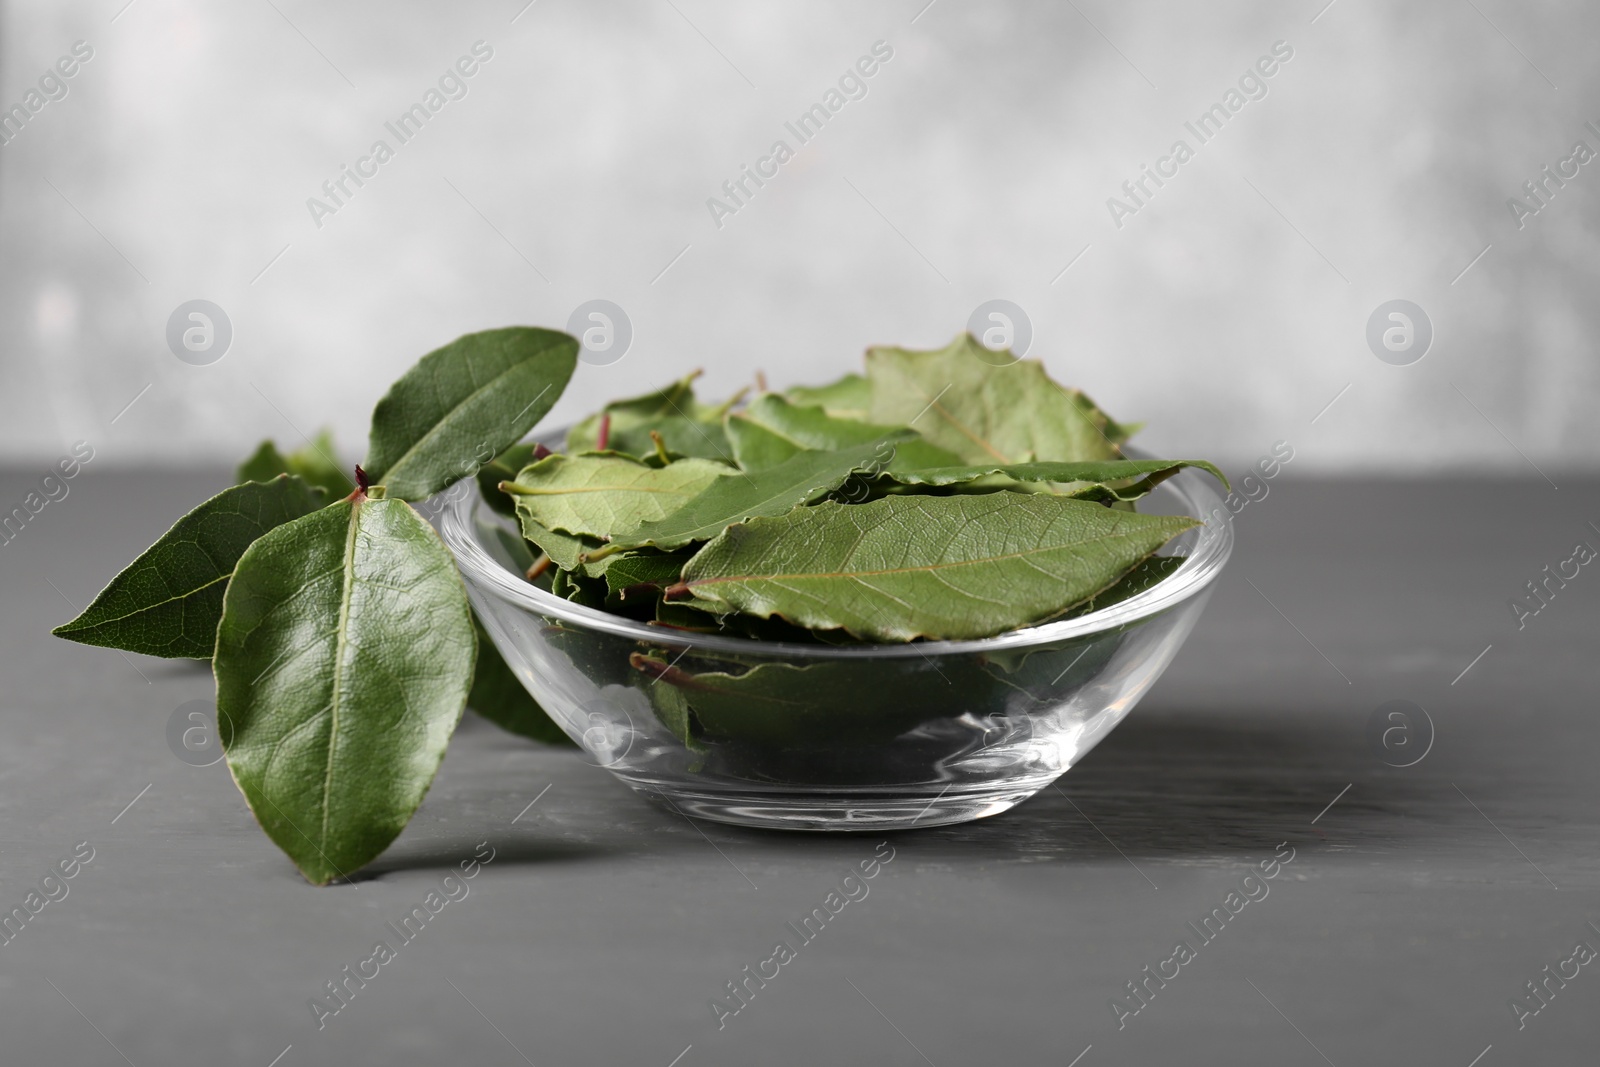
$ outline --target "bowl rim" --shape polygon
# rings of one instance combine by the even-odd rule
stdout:
[[[699,634],[656,627],[598,609],[585,607],[540,589],[497,562],[482,545],[475,531],[478,510],[484,505],[476,477],[467,477],[437,498],[442,505],[436,524],[467,583],[480,593],[490,595],[522,609],[615,636],[668,647],[734,654],[833,659],[865,659],[981,653],[1045,644],[1090,635],[1136,623],[1173,608],[1207,590],[1231,556],[1234,542],[1232,513],[1210,476],[1191,467],[1160,484],[1154,493],[1175,493],[1190,515],[1202,519],[1191,552],[1176,572],[1137,596],[1077,617],[1020,628],[987,638],[839,646],[766,641],[736,636]],[[1149,458],[1140,449],[1124,448],[1131,458]]]

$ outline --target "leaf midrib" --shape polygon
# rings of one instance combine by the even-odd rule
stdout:
[[[363,501],[355,500],[352,505],[346,540],[341,585],[341,598],[338,622],[335,632],[334,684],[330,697],[330,728],[328,752],[324,781],[321,827],[319,834],[319,853],[328,843],[328,825],[331,802],[331,791],[336,749],[339,737],[339,711],[344,685],[345,655],[350,605],[354,582],[354,562],[355,546]]]

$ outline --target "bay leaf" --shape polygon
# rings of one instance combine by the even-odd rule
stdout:
[[[371,484],[383,484],[390,499],[420,500],[469,475],[526,435],[558,400],[576,366],[578,340],[564,333],[540,328],[514,327],[469,334],[428,354],[396,381],[374,409],[366,470]]]
[[[1025,693],[1036,702],[1056,700],[1094,678],[1105,666],[1120,647],[1127,633],[1126,626],[1114,632],[1102,632],[1043,645],[985,653],[985,670]],[[1139,563],[1112,587],[1069,611],[1064,617],[1075,617],[1111,606],[1141,593],[1176,573],[1185,557],[1154,556]]]
[[[574,425],[567,434],[566,452],[575,453],[601,450],[600,432],[603,422],[607,428],[605,447],[643,459],[657,449],[650,435],[653,430],[660,435],[667,450],[682,456],[733,463],[731,448],[723,429],[722,420],[728,405],[717,406],[701,403],[695,397],[692,382],[701,373],[697,371],[670,385],[647,394],[610,403],[601,411]]]
[[[605,547],[589,555],[590,560],[626,548],[649,546],[667,550],[719,536],[727,526],[752,517],[778,515],[838,488],[853,472],[879,469],[891,457],[896,446],[913,435],[908,431],[897,431],[872,442],[837,451],[804,451],[766,470],[718,479],[681,508],[660,520],[643,523],[626,536],[616,537]]]
[[[685,670],[658,656],[635,653],[629,658],[635,669],[656,681],[656,687],[671,686],[683,695],[703,741],[752,743],[774,752],[793,747],[882,744],[929,720],[993,710],[983,691],[994,686],[973,660],[949,657],[937,663],[927,660],[828,660],[803,666],[768,661],[740,673]]]
[[[740,611],[764,617],[776,614],[793,623],[817,629],[843,628],[860,637],[886,641],[981,638],[1048,619],[1102,592],[1173,537],[1198,523],[1193,518],[1141,515],[1067,497],[1002,492],[979,495],[886,497],[856,506],[828,502],[732,526],[698,552],[685,567],[681,584],[667,591],[669,597],[691,596],[719,611]]]
[[[235,474],[235,483],[251,481],[269,481],[278,475],[290,473],[287,458],[280,453],[272,439],[262,441],[255,451],[237,467]]]
[[[854,373],[848,373],[836,381],[818,387],[794,386],[784,391],[783,396],[794,404],[822,406],[831,417],[866,420],[871,406],[871,385],[865,377]]]
[[[551,576],[551,592],[555,595],[583,606],[601,610],[606,609],[607,588],[603,580],[586,575],[581,567],[569,570],[558,567]]]
[[[877,346],[867,351],[867,367],[871,390],[870,419],[875,422],[911,426],[931,442],[960,456],[966,464],[1121,459],[1120,448],[1134,428],[1114,421],[1079,391],[1063,387],[1049,378],[1042,363],[1025,359],[1002,366],[992,365],[997,356],[967,333],[942,350],[921,350]]]
[[[236,482],[267,481],[279,474],[292,474],[300,477],[312,486],[325,489],[330,500],[339,498],[356,487],[348,471],[337,460],[337,450],[330,431],[324,429],[304,446],[285,455],[280,452],[272,440],[263,441],[254,453],[239,466],[236,472]]]
[[[422,801],[466,701],[473,675],[476,641],[466,593],[449,551],[428,524],[402,500],[355,497],[278,527],[256,541],[241,557],[225,596],[214,661],[218,712],[231,774],[265,832],[315,885],[352,873],[381,853],[399,834]]]
[[[255,540],[276,527],[311,513],[326,504],[326,494],[295,476],[280,474],[267,481],[248,481],[223,491],[190,511],[111,581],[78,618],[55,628],[52,633],[81,643],[170,658],[209,659],[212,654],[226,587],[240,558]]]
[[[1113,586],[1076,606],[1066,613],[1064,617],[1075,617],[1107,608],[1147,591],[1176,572],[1187,559],[1182,556],[1154,556],[1144,560],[1129,571]]]
[[[724,424],[737,464],[746,470],[765,470],[804,450],[837,450],[874,441],[901,428],[833,416],[819,406],[797,405],[776,394],[764,394],[741,411],[730,413]],[[898,443],[889,468],[926,468],[960,464],[960,458],[913,435]]]
[[[508,516],[515,516],[515,500],[499,488],[501,482],[513,479],[526,466],[545,456],[539,454],[543,446],[535,442],[522,442],[512,446],[479,469],[476,474],[481,498],[492,510]]]
[[[477,640],[477,658],[466,704],[480,715],[508,731],[549,745],[570,746],[575,744],[548,715],[522,684],[478,620],[473,618]]]
[[[615,554],[584,565],[585,572],[594,577],[604,577],[610,594],[620,600],[650,598],[659,590],[676,583],[680,579],[682,567],[693,553],[688,551],[669,553],[647,550],[640,550]]]
[[[1147,495],[1158,484],[1187,467],[1199,468],[1213,475],[1226,487],[1228,483],[1225,475],[1211,463],[1201,460],[1132,460],[1119,459],[1079,462],[1034,462],[1011,464],[988,463],[975,465],[906,469],[891,465],[884,475],[897,483],[911,485],[946,486],[999,477],[1022,483],[1070,483],[1068,495],[1105,502],[1135,500]]]
[[[551,530],[528,518],[519,518],[524,539],[537,547],[554,562],[558,569],[572,571],[580,566],[585,554],[602,546],[598,539],[571,535]]]
[[[483,521],[480,517],[476,522],[480,542],[486,542],[484,546],[501,566],[519,573],[526,573],[537,560],[531,545],[519,532],[513,532],[496,523]]]
[[[646,522],[659,520],[679,510],[717,480],[735,473],[731,467],[710,460],[687,458],[659,467],[618,454],[574,455],[556,454],[524,468],[513,481],[503,482],[501,488],[515,498],[517,515],[550,530],[577,536],[611,539],[627,536]]]

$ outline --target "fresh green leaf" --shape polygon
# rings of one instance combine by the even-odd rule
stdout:
[[[514,479],[519,471],[543,456],[537,455],[542,446],[535,442],[525,442],[514,445],[478,470],[476,475],[481,497],[488,506],[495,511],[508,516],[515,516],[515,500],[499,488],[501,482]]]
[[[606,609],[607,587],[603,579],[592,578],[585,574],[581,568],[571,570],[558,568],[552,575],[551,591],[554,595],[586,607],[602,610]]]
[[[1123,629],[1113,632],[1100,632],[1046,645],[994,651],[985,654],[986,670],[1039,702],[1057,700],[1096,677],[1120,647],[1127,631]],[[1064,617],[1071,618],[1106,608],[1144,592],[1177,571],[1185,557],[1157,557],[1146,558],[1109,589],[1070,610]]]
[[[355,497],[278,527],[256,541],[241,557],[225,597],[214,662],[218,710],[229,768],[262,828],[315,885],[352,873],[382,852],[399,834],[423,799],[466,701],[473,674],[476,641],[465,591],[447,547],[404,501]]]
[[[675,512],[715,482],[736,472],[724,464],[689,457],[660,467],[620,455],[552,455],[523,469],[513,481],[502,483],[503,490],[515,498],[518,517],[557,532],[602,539],[626,537],[645,522],[657,521]]]
[[[657,718],[675,739],[693,752],[701,752],[705,747],[696,739],[693,713],[686,696],[681,690],[669,685],[662,685],[645,682],[643,687]]]
[[[869,415],[873,422],[909,425],[933,443],[960,456],[968,464],[1117,459],[1132,428],[1114,422],[1079,391],[1062,387],[1049,378],[1041,362],[1024,360],[1002,366],[992,365],[995,355],[966,333],[944,349],[925,351],[886,347],[868,349],[867,366],[873,394]]]
[[[728,528],[685,565],[682,583],[667,595],[690,595],[720,611],[740,611],[764,617],[777,614],[794,623],[818,629],[843,628],[860,637],[889,641],[980,638],[1047,619],[1106,590],[1140,561],[1197,521],[1186,517],[1147,516],[1064,497],[999,492],[972,496],[891,496],[859,505],[822,504]]]
[[[746,470],[764,470],[788,459],[799,452],[809,450],[837,450],[874,441],[898,429],[893,426],[880,426],[856,420],[837,418],[828,414],[821,406],[797,406],[777,394],[768,393],[758,398],[741,411],[730,413],[724,425],[738,465]]]
[[[702,404],[695,398],[692,384],[699,371],[650,394],[610,403],[602,411],[579,422],[567,433],[566,452],[573,453],[610,449],[643,459],[657,449],[650,436],[652,431],[659,433],[667,450],[681,456],[732,462],[731,450],[722,426],[722,419],[727,407]],[[601,442],[602,425],[606,430],[606,440]]]
[[[1227,477],[1211,463],[1199,460],[1101,460],[1085,462],[1036,462],[1012,464],[985,464],[917,469],[902,469],[892,466],[885,475],[897,483],[912,485],[947,486],[998,476],[1024,483],[1071,483],[1070,496],[1101,501],[1121,501],[1138,499],[1146,495],[1158,484],[1187,467],[1196,467],[1213,475],[1227,487]]]
[[[266,482],[282,474],[290,473],[287,459],[278,450],[273,440],[263,440],[252,455],[238,466],[235,476],[235,483],[242,483],[251,481]]]
[[[850,373],[829,384],[817,387],[794,386],[785,391],[783,396],[794,404],[821,406],[833,417],[866,420],[871,406],[872,385],[861,375]]]
[[[480,539],[492,542],[489,548],[492,556],[503,566],[521,573],[528,571],[537,561],[528,541],[517,532],[512,532],[496,522],[487,522],[480,518],[476,522]]]
[[[55,634],[78,642],[162,657],[208,659],[212,655],[225,589],[239,559],[256,539],[276,527],[313,512],[325,503],[324,491],[310,487],[298,477],[280,474],[267,481],[249,481],[228,489],[196,507],[119,574],[106,587],[79,617],[54,629]]]
[[[366,471],[372,484],[384,484],[389,498],[411,500],[424,499],[477,469],[526,435],[559,399],[577,363],[578,341],[567,334],[539,328],[515,327],[470,334],[428,354],[394,384],[374,410]]]
[[[585,572],[591,576],[604,578],[610,594],[621,600],[642,597],[676,583],[680,579],[682,567],[693,553],[687,550],[669,554],[647,550],[618,553],[584,565]]]
[[[770,661],[738,674],[715,671],[692,673],[656,656],[635,653],[629,658],[635,669],[656,681],[654,688],[671,686],[684,696],[700,737],[709,742],[747,742],[777,751],[792,746],[843,746],[881,744],[933,718],[951,717],[978,710],[979,692],[994,683],[981,675],[973,661],[947,658],[937,665],[928,660],[872,661],[825,661],[806,666]]]
[[[853,472],[879,470],[893,454],[894,447],[912,436],[910,431],[897,431],[878,440],[835,452],[806,451],[766,470],[718,479],[680,509],[658,521],[644,523],[625,536],[617,537],[597,553],[590,553],[591,559],[625,548],[649,546],[667,550],[719,536],[729,525],[752,517],[779,515],[838,488]]]
[[[1185,561],[1185,556],[1158,556],[1145,559],[1121,578],[1115,585],[1078,605],[1066,613],[1066,617],[1075,617],[1104,609],[1143,593],[1175,573]]]
[[[336,459],[337,451],[330,431],[325,429],[303,447],[285,455],[281,454],[272,440],[263,441],[256,451],[237,469],[235,481],[268,481],[277,475],[286,473],[299,476],[310,485],[324,489],[331,499],[337,499],[355,488],[355,482]]]
[[[467,703],[474,711],[510,732],[547,744],[569,746],[574,744],[530,694],[504,659],[490,637],[475,616],[474,621],[477,640],[477,659]]]
[[[746,470],[764,470],[806,450],[838,450],[874,441],[901,428],[836,417],[819,407],[796,405],[775,394],[765,394],[742,411],[729,414],[724,425],[739,465]],[[916,436],[907,436],[895,446],[895,455],[888,465],[890,470],[951,466],[959,464],[961,458]]]
[[[524,538],[537,547],[554,562],[558,569],[572,571],[580,566],[585,554],[601,547],[599,539],[575,536],[550,530],[529,519],[519,519]]]

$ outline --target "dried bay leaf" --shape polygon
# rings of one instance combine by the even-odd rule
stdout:
[[[1141,515],[1066,497],[1001,492],[974,496],[891,496],[858,505],[822,504],[733,526],[702,549],[684,568],[682,582],[667,595],[688,596],[718,612],[739,611],[819,629],[843,628],[860,637],[884,641],[979,638],[1048,619],[1103,592],[1173,537],[1198,523],[1192,518]]]

